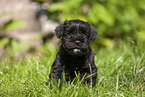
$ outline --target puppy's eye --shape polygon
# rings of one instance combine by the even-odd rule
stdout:
[[[72,35],[72,32],[69,32],[70,35]]]
[[[72,35],[72,32],[68,31],[65,31],[64,35]]]
[[[70,31],[66,31],[66,34],[71,35],[72,35],[72,31],[68,30]]]
[[[71,31],[67,30],[66,29],[65,34],[69,34],[70,32]]]

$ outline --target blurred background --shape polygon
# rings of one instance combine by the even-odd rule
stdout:
[[[97,28],[98,32],[97,39],[91,45],[95,52],[103,48],[114,48],[118,46],[122,41],[122,45],[126,44],[131,45],[134,52],[138,53],[138,50],[144,50],[145,45],[145,0],[89,0],[0,0],[0,58],[7,56],[13,56],[19,59],[22,55],[27,57],[38,52],[41,47],[47,46],[51,48],[57,47],[59,43],[57,38],[55,37],[54,32],[55,27],[67,19],[69,20],[76,19],[80,19],[90,23]]]

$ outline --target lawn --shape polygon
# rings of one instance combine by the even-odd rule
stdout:
[[[48,77],[50,70],[52,64],[55,58],[56,53],[57,49],[49,45],[46,45],[37,50],[37,52],[35,55],[28,57],[24,56],[19,59],[15,58],[12,56],[8,55],[1,59],[0,60],[0,96],[3,97],[7,96],[12,97],[10,96],[17,97],[29,96],[50,97],[101,97],[105,97],[109,96],[112,97],[116,96],[121,97],[141,97],[145,96],[145,56],[144,45],[141,43],[137,44],[139,45],[134,45],[130,43],[126,42],[119,42],[119,46],[117,46],[113,48],[101,48],[100,50],[96,51],[95,60],[96,65],[98,68],[98,78],[97,85],[93,88],[89,88],[91,87],[83,85],[80,81],[74,84],[73,83],[69,84],[63,86],[61,90],[58,89],[56,85],[52,90],[50,87],[50,82],[48,82]],[[92,49],[95,50],[97,49]]]

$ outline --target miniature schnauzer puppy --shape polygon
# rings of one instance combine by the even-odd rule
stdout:
[[[61,39],[61,44],[60,49],[52,66],[51,72],[50,76],[57,80],[59,80],[62,82],[63,82],[65,77],[65,82],[72,81],[73,81],[75,77],[79,76],[80,79],[84,81],[82,82],[85,83],[94,85],[96,84],[97,74],[97,68],[94,62],[94,54],[89,45],[90,43],[90,41],[94,41],[96,37],[97,33],[97,32],[96,28],[91,25],[90,23],[82,21],[83,20],[69,20],[71,21],[66,20],[63,24],[59,25],[55,30],[57,38]],[[66,76],[64,77],[62,76]]]

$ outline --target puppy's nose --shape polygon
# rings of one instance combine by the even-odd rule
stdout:
[[[78,40],[75,41],[76,44],[80,44],[82,42]]]

